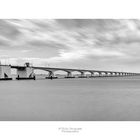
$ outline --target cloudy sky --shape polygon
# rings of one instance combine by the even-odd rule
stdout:
[[[5,20],[1,19],[0,22],[0,59],[2,63],[10,63],[14,65],[23,65],[25,61],[30,61],[35,66],[65,67],[70,68],[80,68],[91,69],[108,70],[125,71],[129,71],[140,72],[140,20],[129,20],[89,19],[59,19],[55,20],[51,19],[32,19],[28,20],[6,19]]]

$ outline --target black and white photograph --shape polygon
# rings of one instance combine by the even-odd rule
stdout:
[[[140,82],[140,68],[139,64],[140,58],[140,20],[136,19],[0,19],[0,26],[0,87],[1,91],[0,96],[0,121],[139,121],[140,119],[140,88],[139,84]]]
[[[140,128],[140,13],[138,0],[116,0],[118,1],[110,0],[72,0],[68,1],[64,0],[26,0],[22,1],[16,0],[5,0],[0,2],[0,133],[0,140],[64,140],[126,140],[140,140],[139,132]]]

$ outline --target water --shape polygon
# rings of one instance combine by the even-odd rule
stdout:
[[[114,121],[136,120],[140,120],[140,77],[113,77],[111,78],[105,78],[71,79],[57,79],[53,80],[45,79],[32,80],[10,81],[0,81],[0,120],[16,121],[20,120],[25,121],[36,121],[34,120],[43,121],[86,121]]]

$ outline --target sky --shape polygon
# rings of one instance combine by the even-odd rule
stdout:
[[[0,60],[2,64],[22,65],[26,62],[31,62],[35,66],[47,66],[51,67],[72,68],[102,70],[126,71],[133,72],[140,72],[140,20],[134,19],[95,19],[0,19]]]

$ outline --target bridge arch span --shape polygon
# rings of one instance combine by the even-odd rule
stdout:
[[[55,70],[48,69],[40,68],[34,68],[34,72],[35,71],[39,70],[37,71],[43,71],[47,72],[47,77],[45,78],[50,77],[54,77],[54,72]]]
[[[59,77],[71,77],[72,75],[71,71],[67,70],[59,69],[54,71],[54,76]]]
[[[83,70],[74,70],[74,71],[72,71],[73,74],[74,72],[78,72],[79,74],[78,74],[79,76],[78,76],[79,78],[83,78],[86,77],[85,73],[89,71],[83,71]],[[80,74],[80,75],[79,75]]]
[[[94,71],[86,70],[88,71],[84,71],[85,78],[86,77],[90,77],[94,76]]]
[[[35,74],[37,78],[45,78],[49,75],[50,71],[47,71],[43,69],[34,69],[34,74]]]

